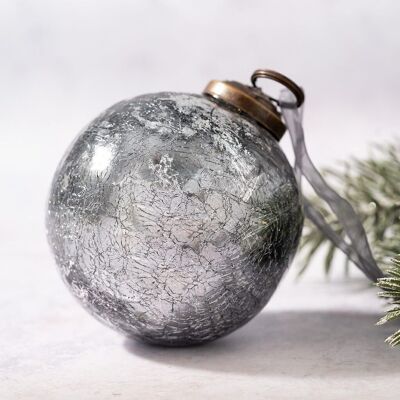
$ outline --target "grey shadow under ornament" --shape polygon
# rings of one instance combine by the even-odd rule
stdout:
[[[303,91],[291,80],[275,71],[257,70],[252,76],[252,87],[233,81],[210,81],[202,95],[168,92],[144,95],[119,102],[102,113],[80,133],[61,160],[52,183],[47,218],[48,239],[63,279],[74,295],[87,310],[103,322],[129,336],[149,343],[171,346],[184,346],[208,342],[232,332],[250,320],[266,305],[295,254],[303,227],[303,212],[321,227],[333,242],[354,259],[358,266],[373,280],[382,275],[371,257],[361,224],[350,226],[358,242],[345,243],[341,238],[330,237],[329,228],[302,197],[300,187],[301,174],[314,183],[321,197],[330,190],[318,181],[317,170],[308,167],[298,107],[305,101]],[[278,101],[265,94],[256,84],[258,78],[274,79],[287,87],[286,96]],[[288,125],[297,157],[293,170],[278,143]],[[339,199],[334,199],[333,209],[338,203],[342,208],[335,211],[345,228],[347,220],[354,222],[355,212],[343,206]]]

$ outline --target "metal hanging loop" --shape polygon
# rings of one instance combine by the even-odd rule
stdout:
[[[292,92],[296,99],[296,103],[284,102],[278,100],[268,95],[268,96],[272,101],[276,102],[279,106],[289,108],[299,108],[304,102],[305,98],[304,91],[294,82],[290,79],[284,75],[278,72],[271,70],[262,69],[258,69],[251,75],[251,82],[254,87],[258,88],[256,84],[257,80],[260,78],[270,79],[279,83],[286,87],[290,92]]]

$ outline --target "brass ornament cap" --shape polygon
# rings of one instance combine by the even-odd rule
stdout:
[[[266,129],[279,141],[282,137],[286,129],[286,127],[282,120],[281,115],[274,103],[280,105],[278,101],[265,94],[261,89],[256,86],[257,79],[262,78],[267,78],[275,81],[287,87],[296,96],[296,103],[281,105],[286,106],[300,107],[304,100],[304,92],[298,85],[285,76],[275,71],[258,69],[252,74],[251,79],[253,87],[245,85],[235,81],[228,81],[214,80],[210,81],[204,90],[203,94],[225,103],[246,115],[255,121]]]

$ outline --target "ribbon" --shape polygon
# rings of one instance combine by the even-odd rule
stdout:
[[[310,158],[305,144],[304,131],[302,125],[302,110],[292,106],[293,104],[293,96],[291,92],[287,90],[283,90],[281,95],[280,104],[282,114],[290,135],[295,157],[294,167],[294,171],[300,191],[302,176],[306,179],[319,197],[326,202],[342,226],[348,242],[342,237],[336,233],[326,221],[323,215],[303,196],[303,203],[305,216],[339,249],[371,280],[375,282],[378,279],[384,276],[381,270],[378,266],[372,254],[364,228],[359,218],[350,203],[333,190],[326,182],[314,165]]]

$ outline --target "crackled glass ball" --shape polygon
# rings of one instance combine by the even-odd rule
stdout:
[[[54,177],[49,200],[47,224],[49,241],[64,280],[72,292],[91,313],[104,322],[131,337],[155,344],[181,346],[207,342],[232,332],[255,316],[269,300],[296,250],[303,222],[303,218],[299,192],[292,169],[277,142],[265,129],[238,113],[204,96],[174,93],[159,93],[138,97],[118,103],[104,112],[81,132],[62,160]]]

